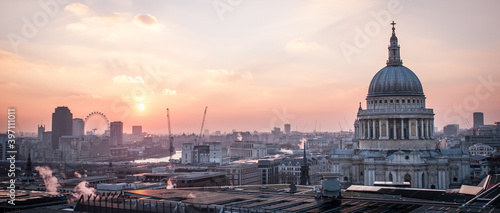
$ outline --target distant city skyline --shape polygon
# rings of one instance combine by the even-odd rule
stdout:
[[[145,133],[168,134],[166,109],[170,108],[172,133],[199,133],[202,120],[204,107],[208,106],[205,128],[213,132],[249,131],[270,132],[277,126],[284,132],[284,124],[291,124],[291,131],[336,131],[354,129],[353,125],[360,101],[364,109],[370,79],[384,66],[387,59],[387,47],[391,21],[396,21],[403,65],[410,67],[422,82],[428,105],[435,113],[435,126],[441,130],[446,124],[459,124],[461,128],[473,128],[473,112],[484,112],[484,125],[499,121],[500,80],[497,59],[500,54],[500,30],[498,26],[500,1],[353,1],[345,2],[292,0],[288,1],[242,1],[229,6],[232,10],[223,10],[211,1],[193,3],[181,2],[148,2],[130,1],[126,3],[82,1],[45,6],[34,1],[0,2],[0,18],[0,88],[3,92],[0,105],[4,112],[10,107],[16,108],[18,131],[37,133],[37,126],[43,123],[50,132],[52,114],[58,106],[67,106],[75,118],[85,118],[90,112],[97,111],[104,113],[110,121],[122,121],[124,133],[132,133],[132,126],[142,126]],[[6,113],[0,120],[0,131],[7,131]]]

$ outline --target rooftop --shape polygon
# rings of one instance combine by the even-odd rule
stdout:
[[[158,206],[168,209],[164,212],[229,212],[234,211],[243,212],[247,211],[258,212],[424,212],[428,211],[433,212],[441,211],[452,212],[458,212],[460,207],[465,200],[442,190],[402,189],[387,187],[366,187],[367,190],[361,189],[344,192],[344,196],[340,201],[328,198],[315,198],[311,186],[297,186],[297,193],[289,194],[289,185],[279,184],[273,185],[261,185],[234,187],[217,187],[187,188],[148,190],[131,190],[123,192],[126,198],[122,200],[124,210],[128,208],[144,208],[154,213]],[[101,199],[91,199],[90,202],[81,199],[76,209],[81,211],[107,205],[115,198]],[[393,193],[401,193],[405,196],[397,196]],[[473,196],[465,195],[468,199]],[[108,204],[103,203],[106,199]],[[436,198],[441,200],[432,200]]]

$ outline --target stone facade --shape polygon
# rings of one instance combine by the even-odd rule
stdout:
[[[359,149],[337,149],[332,152],[332,172],[342,174],[341,180],[346,184],[372,185],[382,182],[388,185],[407,186],[415,188],[427,188],[446,189],[466,183],[470,177],[469,166],[469,155],[461,149],[437,149],[434,137],[434,113],[432,109],[426,108],[426,100],[420,80],[411,70],[403,66],[400,56],[400,47],[393,27],[389,48],[389,59],[386,66],[377,73],[371,81],[366,99],[366,110],[359,106],[357,118],[355,122],[355,139],[358,143]]]
[[[235,141],[231,143],[230,148],[230,156],[235,156],[243,158],[257,158],[262,157],[267,155],[267,147],[265,143],[264,142],[248,141]]]

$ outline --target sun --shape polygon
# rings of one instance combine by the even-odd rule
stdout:
[[[141,109],[141,111],[145,109],[145,105],[142,103],[140,103],[137,107],[140,111]]]

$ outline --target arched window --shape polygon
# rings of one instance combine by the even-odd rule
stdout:
[[[404,181],[406,182],[410,182],[411,184],[411,176],[408,174],[407,173],[404,177]]]
[[[389,173],[389,181],[392,182],[393,182],[393,177],[392,173]]]

